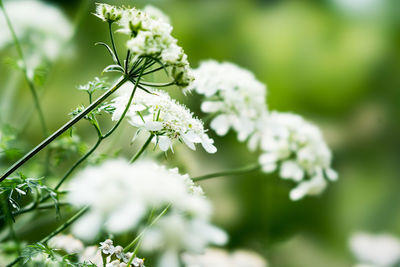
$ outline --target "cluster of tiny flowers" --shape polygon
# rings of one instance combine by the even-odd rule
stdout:
[[[207,267],[211,266],[226,267],[267,267],[268,265],[265,259],[256,253],[251,251],[243,250],[237,250],[232,253],[221,249],[212,248],[208,248],[203,254],[191,254],[185,253],[182,257],[185,267]]]
[[[150,13],[150,15],[144,11],[133,8],[118,8],[104,4],[98,4],[95,15],[105,21],[110,21],[110,18],[114,19],[118,17],[118,23],[121,28],[117,31],[127,34],[130,38],[127,43],[127,47],[135,58],[147,56],[156,59],[163,63],[166,67],[170,67],[170,74],[174,79],[176,84],[183,87],[188,85],[192,82],[193,78],[187,57],[182,48],[177,45],[177,40],[171,35],[172,27],[167,21],[165,15],[161,15],[162,11],[155,12],[156,8],[152,7],[147,9]]]
[[[132,252],[125,253],[123,252],[123,248],[120,246],[115,246],[113,245],[113,241],[109,239],[108,239],[103,242],[100,243],[100,247],[99,248],[101,252],[105,257],[107,262],[106,262],[105,266],[108,267],[128,267],[128,264],[133,254]],[[135,256],[132,261],[130,266],[139,267],[145,267],[144,262],[144,260]]]
[[[298,186],[289,193],[292,200],[297,200],[307,195],[313,195],[321,193],[327,184],[325,177],[334,182],[338,177],[337,173],[330,167],[331,163],[331,152],[324,140],[322,134],[318,128],[297,115],[288,113],[271,112],[267,118],[263,121],[263,130],[259,133],[260,139],[260,145],[262,152],[259,161],[264,172],[269,173],[275,171],[279,165],[280,171],[280,176],[284,179],[290,179],[298,183]]]
[[[207,220],[211,212],[210,204],[204,196],[200,187],[194,185],[188,175],[180,175],[177,169],[168,169],[151,161],[140,161],[130,165],[125,159],[114,159],[106,162],[99,166],[88,167],[79,173],[71,182],[69,188],[68,200],[73,204],[79,206],[90,205],[90,211],[74,224],[72,228],[74,235],[82,239],[92,240],[102,228],[112,233],[120,233],[138,226],[143,218],[154,208],[162,208],[168,205],[172,205],[173,209]]]
[[[79,253],[83,251],[84,250],[84,246],[82,242],[71,235],[63,235],[59,234],[61,235],[56,235],[56,236],[49,240],[48,244],[51,248],[65,251],[69,254]]]
[[[258,120],[267,110],[265,102],[266,94],[266,86],[257,80],[252,73],[233,64],[228,62],[219,63],[213,60],[209,60],[201,63],[199,67],[193,71],[195,78],[194,82],[189,87],[189,89],[195,89],[197,93],[206,96],[201,106],[203,112],[216,115],[211,122],[210,126],[218,135],[223,136],[232,128],[238,133],[238,140],[243,141],[246,139],[254,132]]]
[[[206,134],[202,121],[194,117],[192,112],[184,106],[178,103],[163,91],[154,90],[153,93],[148,93],[142,90],[136,93],[131,106],[126,116],[128,117],[130,123],[134,126],[148,131],[154,135],[154,140],[162,151],[172,150],[173,141],[178,140],[187,145],[190,149],[195,150],[195,144],[199,142],[208,153],[215,153],[217,150],[213,144],[214,141]],[[128,83],[119,89],[121,95],[113,100],[113,105],[115,109],[112,119],[117,121],[121,116],[126,107],[132,88],[131,84]]]
[[[358,266],[394,267],[399,265],[400,261],[400,240],[396,237],[389,234],[377,234],[375,235],[367,233],[359,232],[352,235],[349,241],[349,245],[352,252],[356,259],[358,260],[359,264]]]
[[[26,58],[28,66],[33,68],[42,63],[43,59],[51,61],[55,60],[61,51],[62,45],[71,37],[73,32],[72,25],[61,11],[52,5],[46,4],[41,1],[33,0],[23,0],[19,1],[7,1],[4,3],[8,14],[13,23],[16,34],[23,45],[27,44],[26,50]],[[5,19],[1,11],[0,14],[0,49],[13,41]]]

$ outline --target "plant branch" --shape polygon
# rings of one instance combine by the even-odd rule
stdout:
[[[141,155],[143,153],[150,143],[154,136],[155,135],[151,134],[150,135],[146,141],[137,153],[131,158],[130,163],[134,163]]]
[[[199,181],[205,180],[217,177],[227,176],[234,175],[240,175],[255,171],[260,169],[262,167],[258,164],[253,164],[251,165],[250,165],[239,168],[226,171],[218,172],[200,176],[192,178],[192,180],[196,182]]]
[[[0,178],[0,182],[2,181],[10,175],[21,166],[31,158],[52,142],[55,139],[70,128],[84,117],[89,113],[120,87],[129,79],[126,77],[122,77],[116,84],[90,105],[75,117],[65,124],[60,128],[25,155],[15,163],[7,170],[2,174]]]

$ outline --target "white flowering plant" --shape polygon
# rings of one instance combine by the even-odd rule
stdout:
[[[88,104],[79,106],[71,112],[72,119],[47,137],[48,129],[37,93],[29,73],[20,38],[15,32],[14,24],[7,12],[9,7],[0,0],[0,6],[10,34],[18,52],[24,76],[31,89],[46,139],[5,170],[0,177],[1,226],[9,235],[4,239],[13,244],[13,248],[0,257],[0,263],[8,260],[7,266],[22,264],[29,266],[148,266],[147,262],[159,267],[210,266],[212,261],[219,262],[220,266],[268,266],[263,258],[252,252],[230,253],[210,248],[227,244],[228,236],[226,232],[212,223],[213,208],[204,191],[197,182],[216,177],[243,174],[258,170],[268,174],[277,170],[281,178],[293,180],[297,185],[290,193],[291,200],[298,200],[308,195],[319,195],[330,181],[336,181],[338,176],[331,166],[332,155],[318,128],[297,115],[268,110],[266,102],[266,86],[250,72],[232,63],[206,60],[196,69],[191,68],[186,54],[173,36],[169,18],[155,7],[149,6],[142,9],[97,3],[94,15],[105,23],[111,43],[97,42],[97,46],[103,46],[111,58],[112,63],[105,67],[102,74],[117,73],[118,77],[111,86],[104,78],[95,78],[84,85],[78,86],[79,90],[87,93]],[[187,107],[171,97],[168,91],[172,86],[179,88],[185,97],[202,97],[201,109],[211,120],[209,127],[219,136],[225,136],[232,128],[240,142],[247,142],[250,152],[259,154],[259,162],[236,169],[192,177],[171,166],[162,164],[158,154],[165,153],[167,161],[180,142],[192,150],[200,146],[210,155],[218,151],[207,125]],[[16,233],[19,219],[39,211],[54,209],[58,219],[68,214],[69,218],[37,242],[27,245]],[[95,153],[101,145],[114,134],[124,121],[135,129],[133,143],[141,145],[130,159],[112,154],[100,156]],[[89,122],[97,137],[92,147],[88,147],[72,129],[81,120]],[[0,157],[10,157],[6,152],[13,149],[10,138],[0,132]],[[80,156],[61,176],[50,170],[75,157]],[[46,160],[28,168],[28,162],[34,162],[33,157],[47,147]],[[124,243],[124,247],[114,245],[114,237]],[[57,183],[48,183],[48,177],[57,178]],[[159,82],[154,82],[163,72],[165,77]],[[124,53],[117,49],[124,46]],[[163,153],[151,153],[152,149]],[[45,5],[39,1],[34,5]],[[149,256],[146,260],[141,255]]]

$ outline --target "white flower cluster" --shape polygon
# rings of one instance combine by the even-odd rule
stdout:
[[[108,239],[103,242],[100,243],[100,247],[101,253],[105,255],[106,257],[107,262],[105,266],[108,267],[127,267],[129,262],[134,253],[130,252],[125,253],[124,254],[122,246],[115,246],[113,245],[113,241],[109,239]],[[144,260],[135,256],[132,261],[130,266],[139,267],[145,267],[144,264]]]
[[[224,136],[232,127],[238,134],[238,138],[241,142],[245,140],[254,132],[258,120],[267,110],[265,102],[266,94],[266,89],[265,85],[258,81],[250,71],[241,68],[234,64],[227,62],[220,63],[213,60],[209,60],[201,63],[199,67],[193,71],[195,78],[194,82],[189,87],[189,89],[195,89],[197,93],[204,95],[206,98],[201,106],[203,112],[217,115],[211,122],[210,127],[219,135]]]
[[[69,188],[68,200],[73,204],[78,206],[89,205],[91,210],[73,225],[72,231],[76,236],[86,240],[92,240],[102,228],[114,233],[118,233],[135,228],[150,210],[162,208],[171,204],[170,210],[188,214],[193,218],[197,218],[207,221],[211,213],[211,205],[203,195],[201,188],[194,185],[188,175],[180,175],[177,169],[170,170],[151,161],[140,161],[130,165],[125,159],[115,159],[106,162],[99,166],[88,167],[79,173],[71,182]]]
[[[267,267],[268,265],[265,259],[256,253],[251,251],[243,250],[237,250],[232,253],[226,251],[221,249],[212,248],[208,248],[204,254],[196,255],[187,253],[182,256],[184,264],[185,262],[185,267],[207,267],[211,266],[226,267]]]
[[[259,161],[262,166],[263,171],[267,173],[275,171],[280,165],[280,176],[284,179],[290,179],[298,183],[298,186],[289,193],[292,200],[297,200],[307,195],[313,195],[321,193],[325,188],[327,184],[325,177],[332,181],[337,180],[338,176],[336,172],[330,167],[332,155],[328,147],[323,138],[322,134],[318,128],[297,115],[288,113],[271,112],[264,122],[264,127],[260,134],[260,145],[262,152]]]
[[[313,195],[321,193],[327,185],[325,177],[332,181],[338,178],[337,173],[331,169],[331,153],[318,128],[307,122],[298,115],[268,111],[266,103],[266,87],[254,77],[252,73],[233,64],[226,62],[220,63],[213,60],[203,62],[194,72],[195,80],[188,89],[195,89],[197,93],[204,95],[205,99],[201,106],[202,111],[214,115],[210,127],[219,135],[225,135],[231,127],[237,132],[239,141],[248,140],[248,148],[253,151],[259,148],[263,151],[259,161],[264,172],[269,173],[275,171],[280,165],[280,176],[284,179],[290,179],[300,184],[289,193],[292,200],[302,199],[306,195]]]
[[[148,56],[160,61],[166,66],[170,68],[170,74],[174,79],[176,84],[183,87],[188,85],[192,82],[193,78],[187,57],[182,48],[177,45],[177,40],[171,35],[172,27],[166,20],[161,11],[156,12],[154,7],[146,8],[150,13],[150,15],[143,11],[133,8],[118,8],[104,4],[98,4],[96,11],[96,16],[108,22],[110,18],[118,18],[118,23],[121,28],[117,31],[127,34],[130,38],[127,43],[127,47],[131,52],[134,58]]]
[[[363,266],[390,267],[398,266],[400,262],[400,240],[393,236],[388,234],[372,235],[367,233],[363,233],[359,232],[352,235],[350,239],[349,244],[351,250],[353,254],[362,265],[359,266]]]
[[[162,151],[172,150],[172,145],[174,140],[178,140],[187,145],[190,149],[195,150],[195,144],[199,142],[208,153],[215,153],[217,150],[213,144],[214,141],[206,134],[202,121],[194,117],[192,112],[184,106],[178,103],[165,92],[156,90],[151,94],[141,90],[136,92],[131,105],[127,114],[130,123],[134,126],[146,130],[155,135],[154,140]],[[113,105],[115,109],[112,119],[117,121],[121,116],[126,107],[132,88],[132,84],[127,83],[119,89],[120,96],[113,100]]]
[[[203,253],[204,249],[210,244],[219,245],[224,245],[227,241],[227,236],[225,232],[209,223],[207,214],[199,214],[196,216],[192,216],[189,214],[183,214],[178,211],[172,211],[172,212],[164,216],[153,226],[146,232],[143,238],[141,248],[145,251],[159,251],[160,255],[157,267],[177,267],[181,266],[180,261],[181,252],[186,251],[192,253]]]
[[[12,22],[15,31],[22,44],[26,44],[29,49],[25,49],[25,54],[28,64],[31,68],[35,67],[45,59],[51,61],[55,60],[61,51],[62,44],[71,38],[73,31],[71,23],[59,9],[53,6],[37,0],[20,0],[16,1],[5,1],[4,6]],[[0,49],[12,43],[12,36],[8,28],[3,14],[0,11]]]

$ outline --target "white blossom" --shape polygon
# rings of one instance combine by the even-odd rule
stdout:
[[[56,249],[63,250],[69,254],[79,253],[83,251],[84,250],[84,246],[82,242],[71,235],[65,235],[59,234],[50,239],[48,243],[49,247]]]
[[[290,192],[291,199],[296,200],[300,199],[307,195],[313,195],[320,194],[325,188],[327,184],[325,177],[332,181],[337,180],[338,176],[336,172],[331,168],[331,152],[324,140],[322,134],[318,128],[297,115],[288,113],[271,112],[269,115],[263,118],[262,126],[257,129],[256,135],[258,139],[255,143],[259,143],[262,151],[259,161],[264,172],[269,173],[274,171],[280,167],[279,175],[284,179],[291,179],[299,185]],[[249,141],[254,142],[254,140]]]
[[[171,34],[172,28],[166,16],[159,10],[151,6],[146,7],[144,11],[134,8],[127,8],[119,9],[112,6],[102,4],[97,7],[99,10],[98,15],[102,20],[106,20],[104,13],[105,7],[121,11],[121,18],[118,22],[120,27],[117,31],[128,35],[127,47],[131,52],[134,59],[145,56],[154,58],[160,62],[169,69],[169,73],[174,79],[176,85],[183,87],[188,86],[193,80],[192,72],[184,50],[177,44],[177,40]]]
[[[349,244],[351,250],[357,260],[362,264],[375,266],[380,267],[392,267],[397,266],[396,264],[400,263],[400,240],[397,238],[388,234],[383,234],[375,235],[364,233],[359,232],[352,235],[350,239]]]
[[[122,18],[123,10],[115,6],[102,3],[98,3],[96,6],[96,12],[93,14],[102,20],[110,23],[119,21]]]
[[[140,161],[130,164],[125,159],[115,159],[106,162],[99,166],[88,167],[79,173],[70,183],[68,199],[72,204],[80,206],[89,205],[91,210],[73,225],[72,232],[77,236],[86,240],[92,240],[101,229],[114,233],[120,233],[133,228],[137,226],[142,218],[154,208],[162,208],[170,204],[176,209],[201,218],[209,218],[211,211],[210,204],[203,195],[201,189],[192,182],[188,175],[180,175],[177,169],[168,169],[151,161]],[[102,243],[102,249],[104,253],[114,253],[115,249],[110,240]]]
[[[195,80],[189,87],[189,89],[195,89],[197,93],[204,95],[205,99],[201,106],[202,111],[206,113],[214,114],[215,116],[211,122],[210,127],[220,136],[226,135],[231,127],[238,133],[238,140],[243,141],[249,137],[254,131],[258,120],[267,111],[266,104],[266,89],[265,85],[258,81],[251,72],[232,63],[226,62],[220,63],[213,60],[209,60],[201,63],[199,67],[193,71]]]
[[[207,218],[188,216],[180,212],[175,212],[175,211],[167,215],[164,215],[157,223],[147,230],[143,238],[141,248],[145,251],[159,251],[160,255],[157,267],[180,267],[180,255],[182,251],[194,253],[202,253],[205,248],[210,244],[219,245],[224,245],[227,241],[227,236],[225,232],[209,223]]]
[[[143,9],[144,12],[151,18],[155,20],[159,19],[165,23],[171,24],[170,23],[170,19],[166,14],[156,7],[152,5],[146,5]]]
[[[256,253],[251,251],[243,250],[237,250],[232,253],[226,251],[221,249],[212,248],[208,248],[203,254],[193,254],[185,253],[182,257],[185,267],[206,267],[210,266],[227,267],[267,267],[268,265],[267,261],[262,257]]]
[[[195,144],[200,143],[208,153],[215,153],[217,150],[213,144],[214,142],[206,133],[202,121],[195,117],[189,109],[173,100],[165,91],[154,90],[151,94],[141,90],[136,92],[131,105],[127,114],[130,123],[134,126],[147,131],[155,135],[154,140],[162,151],[166,151],[172,149],[173,141],[178,140],[187,145],[190,149],[195,150]],[[117,121],[121,116],[126,107],[133,85],[126,82],[119,90],[120,96],[113,100],[113,105],[115,109],[112,119]]]
[[[62,45],[71,38],[73,31],[71,23],[60,10],[56,7],[37,0],[16,0],[4,2],[5,8],[9,16],[18,38],[24,47],[25,56],[29,68],[34,68],[41,63],[44,59],[51,61],[55,60],[62,50]],[[13,44],[12,36],[8,28],[3,14],[0,11],[0,49]]]

